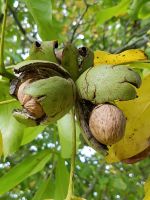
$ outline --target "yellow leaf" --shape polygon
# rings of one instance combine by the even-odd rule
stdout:
[[[100,64],[114,64],[114,65],[127,63],[141,60],[147,60],[147,56],[145,55],[144,51],[143,51],[139,49],[129,49],[131,50],[127,50],[117,54],[111,54],[107,52],[98,50],[94,52],[94,66],[96,66]]]
[[[137,90],[138,98],[137,98],[133,100],[116,102],[117,106],[123,111],[127,119],[127,121],[125,135],[120,141],[113,145],[109,147],[108,155],[106,158],[107,162],[112,163],[112,162],[116,162],[132,157],[148,148],[150,144],[150,75],[146,76],[142,82],[142,86]]]
[[[145,196],[143,200],[150,200],[150,178],[145,182],[144,186]]]

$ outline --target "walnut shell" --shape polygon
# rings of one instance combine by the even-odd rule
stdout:
[[[27,80],[21,84],[20,85],[18,89],[17,94],[18,99],[23,107],[33,116],[37,119],[42,117],[45,114],[40,103],[38,103],[37,99],[32,97],[31,96],[24,93],[24,91],[25,87],[29,85],[32,81],[32,79],[29,79]]]
[[[24,104],[24,108],[30,113],[33,114],[31,115],[38,119],[39,118],[40,118],[46,114],[44,112],[41,105],[40,106],[40,102],[39,104],[35,98],[32,98]]]
[[[28,86],[31,81],[31,79],[29,79],[27,80],[21,84],[20,85],[18,88],[17,95],[19,102],[20,100],[21,105],[23,105],[27,103],[32,97],[30,95],[26,95],[24,92],[25,87]]]
[[[124,136],[126,123],[126,119],[122,111],[115,106],[114,105],[106,104],[101,104],[97,106],[92,110],[89,120],[89,126],[92,133],[95,138],[101,143],[107,145],[111,145],[117,142]]]

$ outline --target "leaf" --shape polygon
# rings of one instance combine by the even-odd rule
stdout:
[[[45,150],[33,155],[31,155],[29,156],[20,163],[11,169],[10,170],[9,172],[0,178],[0,194],[7,192],[25,179],[30,176],[42,170],[45,165],[50,159],[50,150]]]
[[[60,139],[61,149],[61,154],[62,158],[69,158],[71,157],[72,147],[72,137],[73,127],[73,123],[71,113],[68,113],[57,122],[59,135]],[[76,124],[76,140],[77,140],[76,146],[77,150],[80,143],[79,137],[80,133],[80,129],[77,123]]]
[[[2,156],[3,148],[3,144],[2,135],[0,131],[0,158]]]
[[[140,7],[140,9],[138,15],[139,18],[144,19],[149,18],[150,16],[150,2],[149,1],[145,3]]]
[[[0,128],[2,136],[3,142],[3,153],[5,157],[9,154],[15,152],[18,148],[20,146],[23,134],[23,132],[24,126],[23,126],[14,119],[12,115],[12,110],[17,106],[19,106],[18,102],[12,102],[12,103],[0,105]],[[0,89],[1,93],[0,97],[0,101],[4,101],[8,99],[12,99],[9,94],[9,83],[6,81],[0,81]]]
[[[144,62],[140,61],[142,62],[138,61],[140,62],[136,61],[132,63],[130,63],[128,64],[130,68],[131,67],[136,69],[140,68],[139,69],[145,70],[145,69],[149,71],[150,71],[150,64],[149,60],[145,60],[147,61],[142,61]]]
[[[143,200],[150,200],[150,178],[147,178],[149,179],[145,182],[144,186],[145,196]]]
[[[62,67],[66,69],[70,74],[74,81],[75,80],[78,78],[78,74],[79,66],[78,61],[79,53],[77,48],[72,44],[68,43],[64,48],[62,54],[62,59],[61,63]]]
[[[145,49],[145,53],[148,57],[149,60],[150,58],[150,47],[148,47]]]
[[[120,177],[117,177],[113,179],[113,184],[112,184],[114,188],[118,189],[119,190],[126,190],[127,189],[127,185],[126,184]]]
[[[58,163],[56,169],[56,185],[57,187],[55,189],[55,198],[53,199],[57,200],[61,200],[65,199],[65,198],[67,194],[69,179],[69,174],[66,166],[65,165],[65,161],[61,158],[59,156]]]
[[[129,9],[129,14],[135,21],[138,17],[138,14],[140,9],[144,3],[144,1],[147,1],[145,0],[133,0],[130,8]]]
[[[37,25],[38,27],[39,32],[40,36],[43,40],[49,40],[56,39],[58,34],[58,33],[55,28],[54,24],[52,22],[52,5],[50,0],[42,0],[38,1],[28,0],[23,0],[26,4]]]
[[[0,0],[0,15],[1,15],[3,11],[2,8],[2,0]]]
[[[12,59],[13,59],[15,63],[21,62],[22,60],[22,59],[21,55],[20,55],[15,52],[10,52],[10,51],[6,49],[5,51],[8,56]]]
[[[109,148],[108,156],[106,158],[107,162],[115,162],[129,158],[141,152],[147,148],[150,144],[150,139],[149,141],[150,135],[150,131],[149,133],[150,127],[150,91],[150,75],[148,75],[148,76],[144,78],[141,88],[137,89],[138,98],[137,98],[133,100],[119,102],[116,102],[117,106],[123,111],[127,119],[127,121],[125,135],[120,141],[110,147]]]
[[[118,5],[108,8],[100,9],[98,13],[97,11],[96,19],[97,17],[97,23],[100,24],[101,24],[110,19],[114,16],[117,17],[117,16],[125,14],[127,11],[127,9],[130,3],[130,0],[122,0]]]
[[[13,117],[12,112],[14,108],[18,108],[20,106],[17,100],[12,102],[7,104],[0,104],[0,130],[2,135],[3,145],[3,153],[4,157],[16,151],[20,146],[22,142],[22,146],[23,145],[29,142],[34,139],[37,135],[39,133],[44,129],[44,126],[38,126],[33,128],[24,126],[24,125],[20,123]],[[0,98],[0,102],[7,100],[11,100],[12,98],[9,94],[9,83],[6,81],[2,81],[1,79],[0,84],[0,89],[1,93]]]
[[[45,128],[45,126],[38,126],[36,127],[29,127],[24,129],[23,136],[21,143],[21,145],[24,145],[30,142],[36,138],[38,134],[42,132]]]
[[[43,181],[40,186],[38,190],[34,196],[32,200],[42,200],[46,198],[53,198],[54,190],[55,186],[54,188],[54,181],[50,179],[52,178],[50,176],[48,179]]]
[[[147,57],[144,52],[145,51],[143,51],[139,49],[129,49],[131,50],[127,50],[117,54],[111,54],[107,52],[98,50],[94,52],[94,66],[98,66],[100,64],[113,64],[115,65],[127,63],[141,60],[146,60],[147,58]]]

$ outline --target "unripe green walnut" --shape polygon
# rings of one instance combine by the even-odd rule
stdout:
[[[123,137],[125,132],[126,120],[124,115],[122,111],[115,106],[114,105],[106,104],[101,104],[97,106],[92,110],[89,120],[89,127],[94,137],[101,143],[107,145],[111,145],[117,142]]]
[[[25,87],[29,86],[29,85],[32,81],[32,79],[29,79],[27,80],[20,85],[17,92],[17,97],[23,107],[30,113],[31,113],[31,115],[35,117],[35,119],[41,118],[45,114],[42,107],[38,102],[36,98],[34,98],[30,95],[25,94],[24,89],[25,91]]]
[[[57,64],[47,61],[43,61],[36,60],[32,61],[25,61],[18,64],[15,69],[15,73],[20,75],[12,81],[10,89],[10,93],[16,97],[20,102],[23,108],[22,110],[20,109],[14,110],[13,114],[16,119],[20,122],[25,124],[29,126],[35,126],[39,124],[47,124],[55,122],[68,112],[74,104],[76,96],[76,92],[74,83],[67,71]]]

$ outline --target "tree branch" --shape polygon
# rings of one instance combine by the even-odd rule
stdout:
[[[5,30],[6,25],[7,13],[7,7],[8,3],[7,0],[6,1],[4,4],[4,13],[2,27],[1,37],[0,46],[0,74],[4,74],[5,73],[4,58],[4,44]]]
[[[69,41],[72,43],[74,39],[76,32],[78,29],[82,20],[87,12],[90,5],[85,1],[87,0],[84,0],[85,5],[85,9],[82,14],[81,14],[77,20],[77,23],[73,30],[71,37]]]
[[[17,17],[16,12],[12,9],[10,5],[8,5],[8,7],[13,16],[14,19],[21,32],[25,35],[26,35],[26,31],[25,30],[22,26],[20,22]]]
[[[126,50],[130,49],[134,49],[142,47],[146,45],[149,40],[149,38],[145,36],[146,37],[140,38],[136,40],[130,44],[128,44],[116,50],[115,53],[119,53]]]
[[[93,181],[92,181],[87,189],[85,195],[84,193],[83,198],[87,199],[93,190],[97,182],[98,178],[97,176],[96,176]]]
[[[144,44],[144,47],[149,40],[148,36],[146,36],[146,34],[149,29],[150,23],[149,23],[141,29],[137,32],[136,32],[130,37],[126,43],[126,45],[122,47],[115,50],[115,53],[120,53],[122,51],[129,49],[135,48],[139,48],[143,46]],[[133,42],[131,41],[134,40]]]
[[[85,195],[84,193],[83,198],[87,199],[94,189],[95,186],[99,178],[99,177],[96,175],[100,173],[99,172],[104,166],[104,164],[103,164],[99,166],[96,171],[95,176],[93,180],[90,184],[88,188],[86,190]]]
[[[31,37],[29,37],[26,32],[26,31],[22,26],[22,25],[19,20],[16,13],[10,5],[8,5],[9,10],[11,13],[15,21],[21,32],[27,39],[30,43],[34,42],[35,40],[36,39],[30,36]]]
[[[11,100],[0,101],[0,105],[7,104],[17,101],[16,99],[9,99]]]

